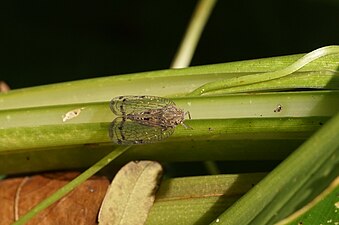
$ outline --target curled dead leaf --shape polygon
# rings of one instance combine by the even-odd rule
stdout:
[[[140,161],[136,162],[131,162],[126,165],[117,173],[110,186],[105,197],[99,213],[99,225],[140,225],[144,224],[155,199],[155,193],[158,187],[158,183],[162,172],[162,167],[158,162],[150,161]]]

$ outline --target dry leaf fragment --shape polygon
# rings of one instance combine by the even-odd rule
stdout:
[[[5,82],[4,81],[0,81],[0,92],[1,92],[5,93],[9,91],[10,89],[9,85]]]
[[[82,108],[80,108],[74,109],[68,112],[64,115],[62,115],[63,122],[65,122],[74,118],[78,116],[79,116],[79,115],[84,108],[83,106]]]
[[[80,173],[76,172],[69,172],[67,173],[52,173],[22,178],[11,178],[0,181],[0,200],[1,204],[0,217],[0,225],[8,225],[13,223],[15,219],[15,212],[21,216],[26,213],[37,204],[76,177]],[[101,177],[93,177],[82,184],[63,198],[46,209],[30,220],[26,225],[52,225],[56,224],[79,225],[96,225],[96,219],[99,207],[109,184],[108,179]]]
[[[107,192],[99,213],[99,225],[140,225],[144,224],[147,218],[149,211],[153,204],[155,196],[155,192],[158,186],[158,182],[162,173],[162,167],[158,162],[150,161],[140,161],[136,162],[131,162],[124,166],[117,174],[113,180]]]

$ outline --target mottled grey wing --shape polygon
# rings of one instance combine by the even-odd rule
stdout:
[[[154,96],[120,96],[112,99],[110,103],[110,107],[112,111],[115,115],[122,116],[132,113],[144,112],[145,111],[151,109],[160,109],[167,105],[174,105],[176,104],[172,101],[168,99],[160,97]]]
[[[175,128],[169,128],[165,129],[159,126],[149,126],[141,124],[135,121],[129,120],[122,117],[117,117],[111,124],[109,131],[109,136],[115,143],[125,145],[142,144],[155,143],[163,140],[167,138],[173,134]]]

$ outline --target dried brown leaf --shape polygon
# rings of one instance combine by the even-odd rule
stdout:
[[[4,81],[0,81],[0,92],[4,92],[4,93],[9,91],[10,89],[9,85],[5,82]]]
[[[11,178],[0,181],[0,200],[1,204],[0,217],[0,225],[8,225],[14,222],[16,217],[22,216],[41,201],[63,186],[78,175],[78,172],[69,172],[67,173],[51,173],[42,175],[38,175],[30,177]],[[99,208],[109,183],[107,179],[102,177],[93,177],[82,184],[63,198],[46,209],[30,220],[26,225],[50,225],[54,224],[83,225],[90,225],[97,224],[96,219]]]

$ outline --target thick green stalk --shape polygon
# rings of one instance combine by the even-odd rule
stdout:
[[[294,195],[297,193],[304,192],[310,188],[310,184],[315,185],[318,181],[320,176],[327,176],[330,171],[338,172],[337,164],[339,159],[339,142],[337,136],[337,132],[339,128],[339,113],[334,117],[328,123],[309,139],[297,150],[282,163],[242,198],[226,211],[218,217],[218,222],[214,220],[213,224],[233,225],[238,224],[271,224],[277,220],[282,219],[294,210],[304,199],[300,200],[299,196]],[[280,214],[279,211],[284,208],[288,202],[289,210],[284,210],[284,213]],[[313,192],[308,192],[309,196]]]
[[[217,90],[246,85],[260,83],[267,81],[269,81],[287,76],[293,73],[315,60],[322,57],[334,54],[339,54],[339,46],[327,46],[322,48],[317,49],[309,53],[297,60],[297,61],[286,67],[276,71],[250,75],[237,77],[220,81],[211,82],[203,85],[192,92],[187,96],[198,96],[203,94],[209,92]]]
[[[172,97],[176,97],[185,95],[204,84],[208,83],[251,74],[278,70],[291,64],[296,60],[302,56],[300,55],[287,56],[228,63],[212,65],[193,67],[182,69],[176,69],[148,72],[139,73],[127,75],[106,77],[47,85],[10,91],[10,92],[0,94],[0,110],[44,106],[87,103],[108,101],[116,96],[123,95],[151,95]],[[333,55],[324,57],[312,62],[299,70],[299,72],[309,72],[331,70],[337,71],[339,59],[339,55]]]

